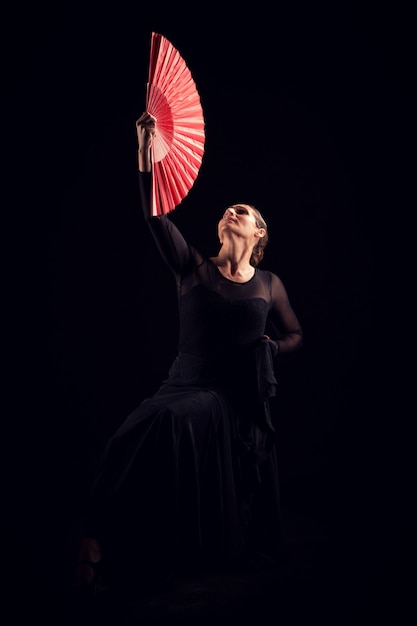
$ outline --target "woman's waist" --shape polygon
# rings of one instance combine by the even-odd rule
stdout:
[[[196,354],[180,351],[177,355],[170,368],[167,382],[179,385],[196,385],[210,387],[234,388],[237,386],[241,387],[255,381],[255,363],[253,353],[238,351],[228,354],[221,353],[213,354]]]

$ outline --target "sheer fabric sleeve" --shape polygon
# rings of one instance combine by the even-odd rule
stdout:
[[[143,213],[152,235],[161,254],[164,260],[174,273],[175,275],[179,275],[190,262],[191,258],[191,249],[178,229],[168,217],[164,215],[157,217],[151,217],[150,203],[151,193],[151,172],[139,172],[139,180],[140,194]]]
[[[283,353],[295,351],[301,347],[303,340],[303,335],[301,326],[297,317],[290,303],[287,292],[280,278],[276,275],[271,273],[271,293],[272,305],[270,319],[270,327],[275,335],[270,337],[277,345],[279,353]]]

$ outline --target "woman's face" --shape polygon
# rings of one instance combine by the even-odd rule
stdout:
[[[225,233],[236,234],[241,237],[253,238],[255,243],[265,230],[257,226],[257,222],[255,214],[253,210],[249,205],[243,204],[236,204],[227,208],[224,213],[218,224],[218,233],[221,243]]]

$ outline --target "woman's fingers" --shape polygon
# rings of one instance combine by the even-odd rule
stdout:
[[[148,126],[154,126],[156,122],[156,118],[147,112],[144,112],[138,119],[136,122],[137,127],[138,126],[143,126],[141,125]]]

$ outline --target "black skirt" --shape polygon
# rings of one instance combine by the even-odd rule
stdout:
[[[169,378],[152,397],[145,400],[131,413],[109,441],[94,482],[86,524],[86,534],[99,540],[108,570],[148,581],[159,581],[169,576],[221,571],[262,554],[271,562],[281,553],[284,541],[281,517],[276,453],[266,400],[250,404],[240,403],[238,410],[229,397],[211,385],[201,386],[201,373],[194,357],[180,354],[170,371]]]

